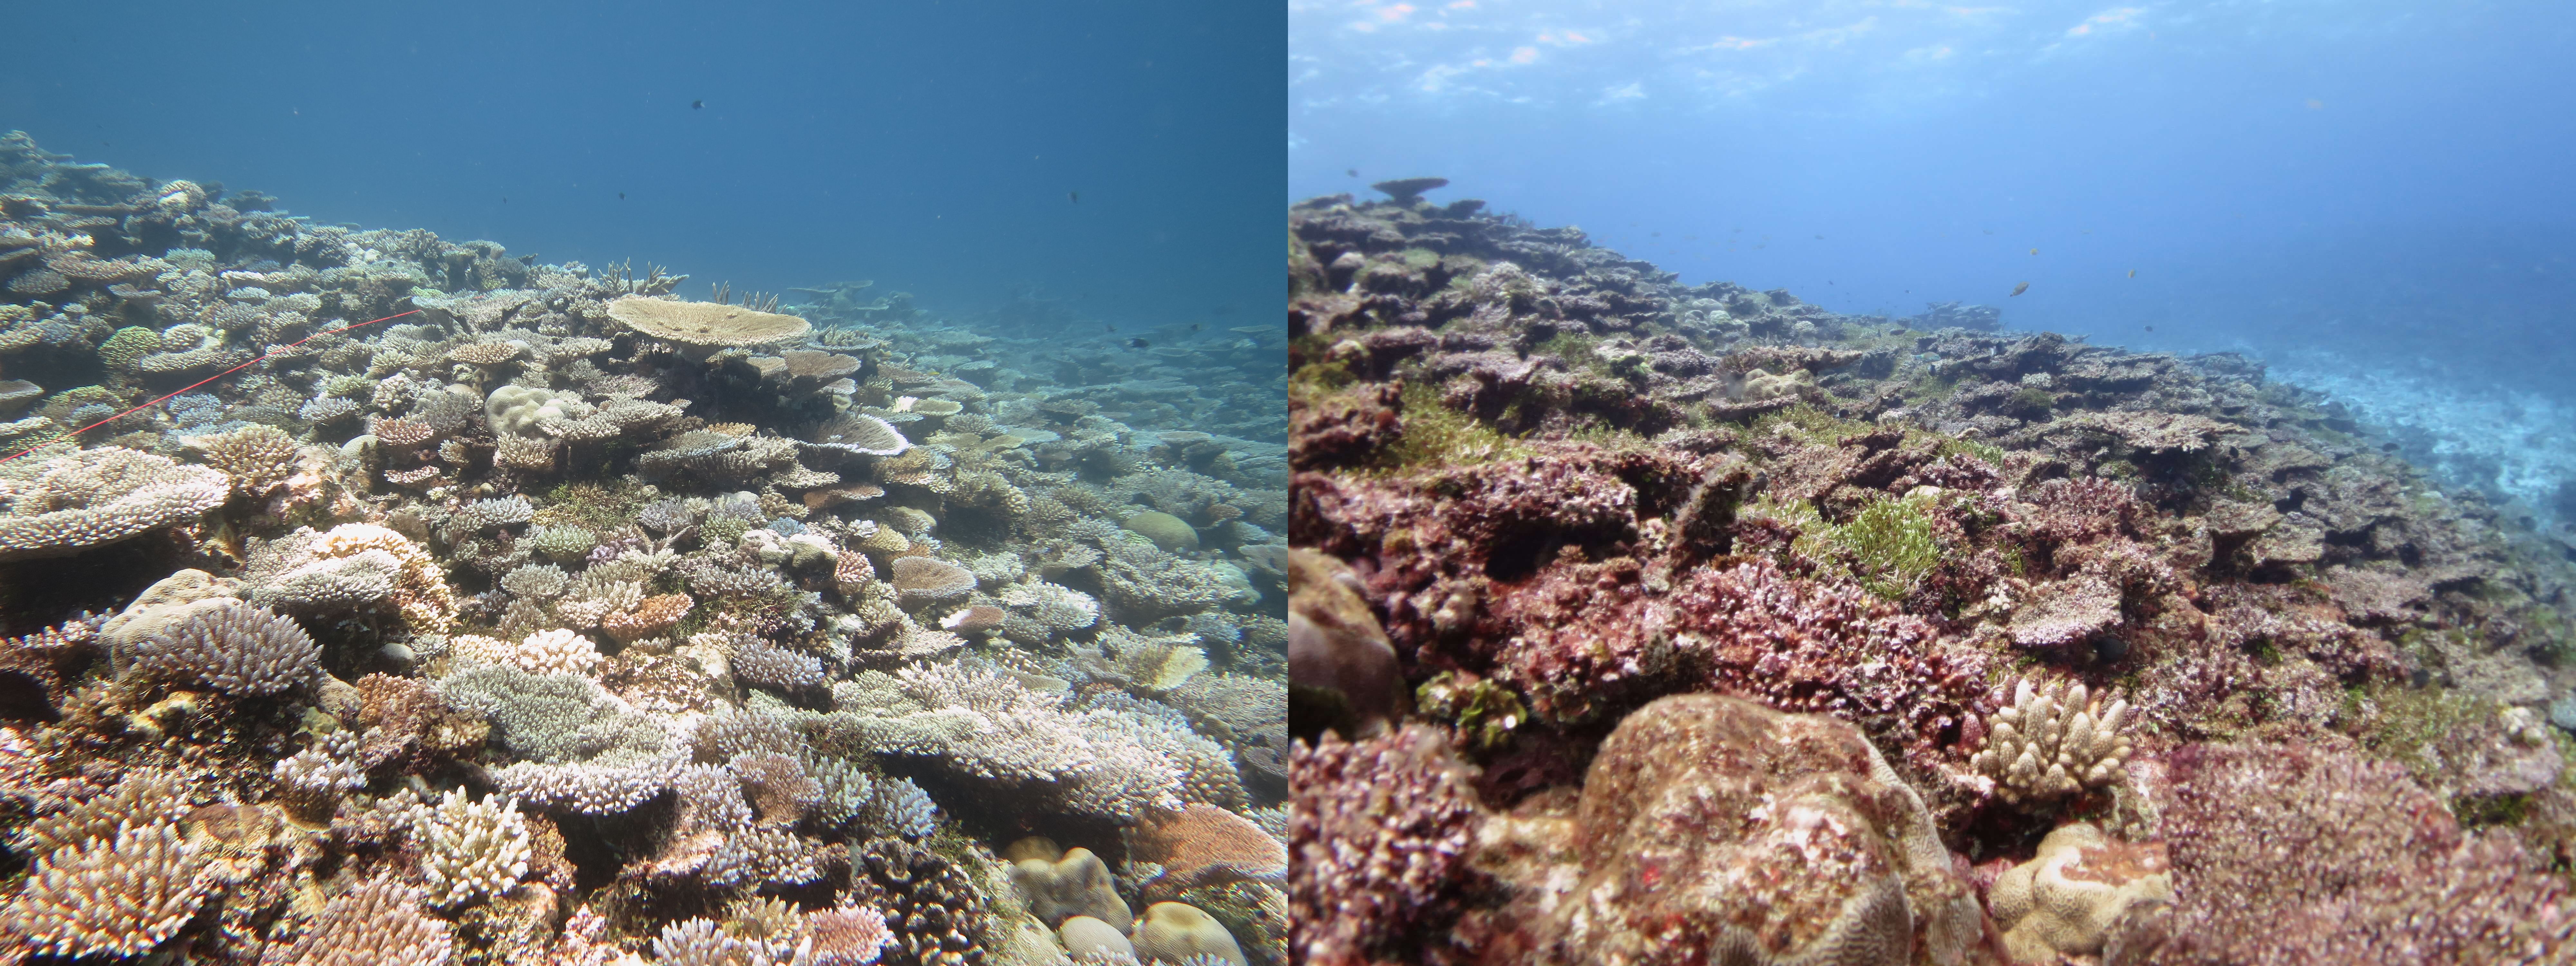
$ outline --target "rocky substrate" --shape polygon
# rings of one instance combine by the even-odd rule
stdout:
[[[2029,962],[2508,961],[2557,955],[2576,919],[2565,898],[2576,827],[2569,737],[2543,723],[2571,682],[2567,556],[2469,492],[2444,492],[2350,415],[2237,355],[2148,355],[2000,327],[1994,310],[1948,304],[1913,318],[1856,317],[1725,282],[1694,287],[1560,230],[1407,194],[1391,201],[1315,198],[1290,210],[1292,700],[1298,710],[1291,837],[1295,950],[1309,962]],[[1663,735],[1644,761],[1612,752],[1639,731]]]

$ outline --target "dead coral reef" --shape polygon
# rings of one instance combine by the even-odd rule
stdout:
[[[1392,201],[1321,197],[1290,208],[1291,635],[1298,813],[1289,831],[1298,950],[1315,962],[1970,962],[2529,961],[2566,955],[2564,863],[2576,852],[2569,738],[2543,725],[2542,707],[2576,683],[2569,619],[2576,566],[2469,493],[2443,491],[2313,394],[2269,383],[2248,359],[2130,353],[2045,333],[2008,333],[1995,309],[1948,304],[1909,319],[1838,315],[1779,291],[1696,285],[1557,229],[1392,189]],[[1848,749],[1832,766],[1774,767],[1830,747]]]
[[[1245,334],[1178,340],[1130,359],[1071,353],[1036,333],[994,336],[840,286],[798,305],[677,298],[680,275],[512,258],[496,243],[318,226],[271,211],[272,198],[74,164],[13,133],[0,140],[0,411],[0,498],[0,630],[0,734],[1,955],[144,956],[222,963],[1062,963],[1081,950],[1113,949],[1139,963],[1285,963],[1286,481],[1275,354]],[[1012,844],[1038,835],[1074,844],[1083,899],[1011,871]],[[153,405],[155,398],[263,353],[267,361]],[[340,334],[314,334],[405,311],[405,318]]]

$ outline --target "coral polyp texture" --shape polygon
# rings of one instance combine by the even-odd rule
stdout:
[[[1939,303],[1912,317],[1837,314],[1782,290],[1699,283],[1473,201],[1426,201],[1438,178],[1381,184],[1385,200],[1321,197],[1289,208],[1289,600],[1289,947],[1308,963],[2538,962],[2571,956],[2567,868],[2576,857],[2576,564],[2529,522],[2392,456],[2404,447],[2243,356],[2139,353],[2006,326],[1997,308]],[[1130,512],[1100,600],[1123,608],[1118,553],[1188,544],[1182,529]],[[1003,593],[1004,637],[1039,633],[1021,596]],[[1141,647],[1112,634],[1090,665],[1147,661]],[[1158,848],[1157,824],[1143,824],[1129,847]]]
[[[779,298],[688,298],[666,270],[523,260],[494,242],[310,224],[263,196],[76,163],[0,135],[0,850],[0,957],[236,964],[704,963],[824,966],[1057,963],[1106,948],[1148,963],[1287,964],[1287,455],[1277,332],[1082,316],[1032,292],[977,316],[946,318],[863,282],[829,282]],[[1043,864],[1061,876],[1015,875],[1015,842],[1061,841]],[[1062,932],[1067,903],[1095,919]]]

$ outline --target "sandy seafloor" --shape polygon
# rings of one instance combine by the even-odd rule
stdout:
[[[1909,319],[1833,314],[1780,289],[1697,285],[1558,229],[1393,184],[1384,197],[1321,196],[1290,208],[1291,862],[1292,946],[1307,963],[2558,963],[2573,955],[2575,828],[2575,567],[2546,519],[2455,481],[2484,478],[2527,489],[2551,472],[2548,419],[2392,375],[2362,385],[2328,362],[2284,372],[2240,354],[2151,354],[2000,327],[1993,309],[1951,304]]]
[[[0,531],[0,954],[236,963],[1284,963],[1286,460],[1276,331],[1178,327],[1143,344],[939,318],[886,285],[824,280],[776,297],[680,298],[680,267],[554,265],[419,230],[315,227],[260,193],[151,181],[45,152],[17,133],[0,140],[0,456]]]

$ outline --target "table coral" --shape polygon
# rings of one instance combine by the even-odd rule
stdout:
[[[223,503],[233,487],[229,478],[215,470],[178,464],[164,457],[109,446],[48,459],[31,467],[12,468],[23,475],[0,480],[0,497],[8,511],[0,516],[0,561],[71,555],[87,548],[124,539],[189,520]]]

